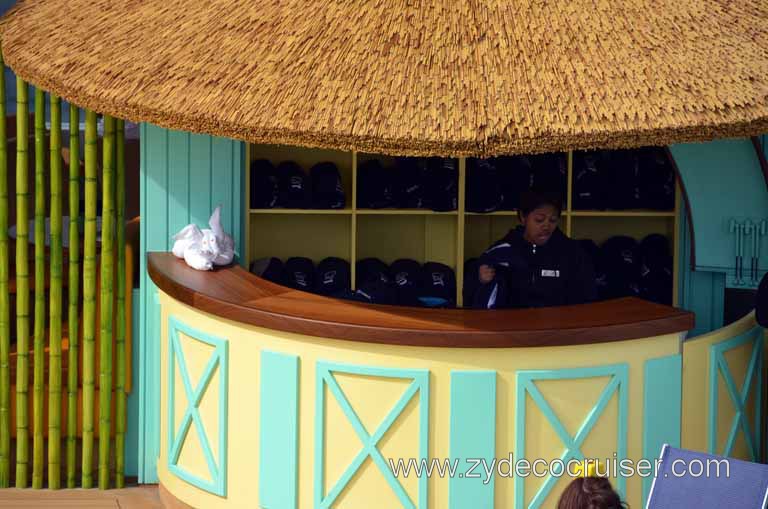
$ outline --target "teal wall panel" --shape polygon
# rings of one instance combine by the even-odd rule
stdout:
[[[159,307],[156,301],[156,289],[146,273],[146,253],[156,251],[169,251],[172,245],[171,236],[191,221],[205,228],[212,211],[211,204],[217,199],[231,210],[223,210],[223,224],[235,239],[236,255],[240,252],[243,235],[243,222],[239,215],[242,205],[242,188],[244,180],[244,144],[238,141],[168,130],[147,123],[140,126],[141,144],[141,196],[140,323],[136,333],[140,375],[135,388],[138,392],[140,425],[138,441],[139,457],[139,481],[146,483],[157,482],[156,464],[159,453],[160,395],[160,330]]]
[[[131,477],[138,476],[139,466],[139,430],[141,426],[139,407],[140,400],[138,388],[140,376],[140,362],[139,349],[134,346],[131,352],[131,371],[132,389],[127,398],[127,417],[125,459],[125,475]],[[133,334],[132,343],[136,346],[140,324],[140,293],[139,289],[134,288],[132,294],[132,328]]]
[[[680,447],[682,398],[682,355],[678,354],[646,361],[644,373],[643,432],[643,458],[653,463],[655,459],[659,457],[663,445],[668,444],[674,447]],[[653,479],[652,477],[644,477],[642,481],[644,507]]]
[[[168,182],[171,186],[168,190],[168,231],[170,236],[191,222],[188,207],[191,202],[191,196],[189,184],[190,178],[189,172],[178,172]],[[168,147],[174,147],[174,150],[168,152],[168,168],[189,168],[190,159],[189,142],[189,134],[176,131],[168,131]],[[200,223],[201,227],[206,223]]]
[[[211,202],[210,209],[213,210],[217,205],[222,205],[222,223],[225,231],[232,231],[235,216],[240,216],[242,211],[233,209],[234,195],[235,189],[240,189],[239,184],[231,178],[213,178],[212,181],[210,197]],[[233,144],[228,140],[214,137],[212,147],[212,159],[214,166],[214,171],[210,174],[215,175],[215,169],[220,166],[225,168],[232,167],[235,157]]]
[[[735,262],[735,236],[729,232],[730,219],[743,220],[768,219],[768,194],[755,149],[750,139],[729,139],[708,142],[671,145],[670,149],[675,159],[688,194],[695,232],[697,268],[703,270],[722,271],[733,274]],[[763,270],[768,269],[768,236],[763,236],[761,246],[760,266]],[[751,248],[747,247],[745,255],[745,277],[750,264]]]
[[[211,170],[213,153],[212,149],[213,139],[207,135],[191,134],[189,138],[190,161],[189,174],[190,196],[194,196],[196,200],[190,200],[187,205],[190,221],[199,224],[207,224],[211,211],[211,191],[213,174]]]
[[[259,449],[259,506],[263,509],[295,509],[297,504],[298,456],[298,404],[299,358],[294,355],[263,351],[261,355],[259,428],[260,432]]]
[[[495,451],[496,416],[496,371],[455,371],[451,373],[450,394],[450,462],[458,461],[460,468],[474,468],[471,476],[453,477],[449,479],[449,509],[461,509],[469,507],[494,507],[495,482],[493,473],[488,480],[486,470],[479,461],[484,458],[487,469],[494,465]]]
[[[692,269],[691,260],[692,240],[685,207],[680,212],[679,229],[677,233],[680,242],[679,269],[679,307],[695,313],[695,327],[689,332],[688,337],[693,337],[710,332],[723,326],[724,318],[724,297],[726,276],[724,272],[712,272]]]

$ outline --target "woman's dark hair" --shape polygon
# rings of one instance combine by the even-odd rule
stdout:
[[[617,493],[613,489],[608,479],[601,477],[586,477],[584,478],[576,478],[568,485],[562,494],[557,505],[557,509],[626,509],[628,506],[622,501]]]
[[[540,207],[550,205],[556,209],[559,216],[562,210],[562,201],[559,194],[554,192],[528,190],[521,194],[519,211],[521,215],[526,216],[534,210]]]

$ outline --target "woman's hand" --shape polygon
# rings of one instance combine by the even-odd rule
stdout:
[[[496,273],[495,268],[485,264],[479,266],[479,279],[482,284],[486,284],[492,281],[495,277]]]

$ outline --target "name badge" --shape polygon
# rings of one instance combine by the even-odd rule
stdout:
[[[544,270],[544,268],[541,272],[541,276],[544,277],[560,277],[560,273],[559,270]]]

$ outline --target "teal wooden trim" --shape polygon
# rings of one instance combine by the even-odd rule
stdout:
[[[165,251],[169,249],[167,204],[168,170],[167,158],[168,131],[149,124],[140,124],[140,217],[153,219],[140,221],[140,255],[139,259],[141,296],[141,324],[135,341],[141,352],[140,377],[137,389],[140,393],[140,416],[141,424],[139,446],[140,463],[139,481],[143,483],[158,483],[157,464],[160,452],[160,366],[161,324],[158,291],[147,274],[146,252],[155,251]]]
[[[238,238],[241,240],[235,244],[235,255],[240,265],[248,270],[249,260],[246,259],[245,254],[247,251],[245,244],[247,238],[246,231],[247,225],[250,224],[246,219],[246,214],[249,214],[249,209],[250,191],[246,186],[246,172],[249,171],[250,162],[246,161],[247,153],[247,144],[241,141],[236,147],[237,151],[237,156],[234,160],[239,160],[240,168],[241,169],[238,181],[238,186],[234,189],[233,202],[240,202],[239,210],[234,210],[234,219],[233,232],[237,232]]]
[[[759,461],[762,448],[762,434],[761,429],[763,372],[764,328],[757,326],[740,335],[710,346],[709,424],[708,429],[708,449],[710,453],[728,457],[731,453],[740,428],[742,431],[753,461]],[[723,452],[717,452],[718,423],[719,407],[719,386],[718,381],[720,374],[724,380],[729,397],[736,410],[731,428]],[[725,353],[751,342],[753,348],[742,388],[738,392],[725,358]],[[754,434],[749,423],[745,408],[753,382],[755,377],[755,407]]]
[[[553,428],[565,447],[564,451],[559,458],[566,466],[570,460],[583,460],[582,445],[614,395],[618,392],[617,444],[616,455],[619,462],[627,457],[628,377],[628,364],[624,364],[568,369],[518,371],[516,375],[517,394],[515,423],[516,449],[519,459],[526,457],[525,445],[526,395],[529,395]],[[561,380],[604,377],[610,377],[597,402],[582,424],[574,437],[570,436],[554,411],[536,386],[535,380]],[[549,474],[544,482],[527,507],[535,509],[542,505],[563,472],[554,472]],[[525,477],[515,476],[515,509],[523,509],[525,500]],[[626,487],[626,479],[620,475],[616,483],[618,492],[624,497]]]
[[[496,371],[452,371],[450,390],[450,430],[449,447],[451,463],[484,459],[488,466],[493,465],[496,445]],[[495,477],[492,473],[489,479],[483,477],[486,473],[482,467],[477,467],[474,472],[479,477],[450,477],[449,482],[449,509],[462,509],[470,507],[494,507]]]
[[[131,375],[132,387],[127,399],[127,417],[125,455],[125,475],[131,477],[138,476],[139,470],[139,437],[141,425],[140,414],[140,404],[141,392],[136,389],[139,385],[141,356],[140,358],[140,349],[136,346],[138,334],[140,327],[140,304],[132,306],[132,327],[133,335],[132,339],[133,347],[131,351]],[[132,293],[132,302],[137,303],[141,302],[140,290],[133,288]]]
[[[318,361],[316,365],[316,411],[315,434],[315,508],[320,509],[327,509],[333,506],[337,498],[341,494],[367,457],[370,457],[386,480],[404,508],[411,509],[426,509],[428,500],[427,495],[427,479],[424,475],[418,482],[418,500],[415,504],[390,469],[388,464],[376,446],[417,393],[419,398],[419,460],[427,460],[429,432],[428,422],[429,414],[429,370],[410,370],[342,364]],[[332,373],[339,373],[389,378],[396,378],[413,380],[407,389],[372,435],[365,428],[338,384]],[[337,402],[360,440],[364,444],[361,450],[341,476],[326,494],[324,488],[325,418],[325,387]]]
[[[244,144],[239,141],[165,129],[149,124],[140,124],[141,173],[140,192],[141,214],[141,228],[140,283],[141,287],[140,308],[140,321],[135,344],[140,356],[139,373],[135,386],[139,394],[140,431],[139,444],[139,480],[143,483],[158,483],[157,464],[160,448],[159,442],[161,413],[160,404],[160,332],[163,325],[154,317],[159,315],[159,305],[154,302],[155,287],[147,275],[146,266],[146,253],[156,251],[169,251],[172,244],[171,236],[188,223],[194,223],[205,228],[212,212],[211,203],[220,202],[224,205],[222,222],[235,239],[235,252],[240,254],[244,230],[244,214],[242,186],[244,181]]]
[[[168,469],[172,474],[201,489],[220,496],[226,496],[227,485],[228,399],[228,342],[224,339],[216,337],[190,327],[171,315],[168,320],[169,351],[168,358],[168,406],[167,410],[168,432]],[[213,453],[198,409],[217,368],[219,373],[219,385],[218,389],[219,409],[218,463]],[[179,332],[213,347],[214,349],[195,387],[192,385],[179,337]],[[193,423],[209,470],[210,480],[201,478],[185,469],[177,463],[184,443],[191,438],[189,431]],[[183,384],[187,403],[187,407],[177,430],[175,420],[175,380],[176,366]]]
[[[694,271],[691,265],[691,234],[689,226],[687,212],[684,204],[681,208],[678,235],[680,240],[679,273],[679,307],[695,313],[696,319],[695,327],[687,334],[690,338],[713,331],[723,326],[724,318],[724,299],[726,284],[726,275],[721,272],[708,272],[701,270]]]
[[[260,390],[259,488],[259,507],[266,509],[293,509],[297,507],[298,458],[298,448],[299,358],[295,355],[266,351],[261,351]]]
[[[682,354],[677,354],[665,357],[650,359],[645,362],[644,373],[643,439],[643,458],[651,462],[658,458],[664,444],[680,448],[682,401]],[[652,477],[644,477],[642,481],[643,492],[642,507],[645,507],[648,495],[653,481]]]
[[[146,334],[145,328],[147,312],[147,288],[148,280],[144,253],[146,253],[146,221],[139,221],[140,237],[139,242],[140,246],[139,267],[140,272],[139,307],[139,325],[134,329],[133,347],[139,361],[136,365],[139,369],[138,377],[134,379],[134,391],[138,396],[138,438],[137,442],[138,482],[145,482],[148,476],[148,443],[146,431],[146,424],[149,420],[148,411],[148,404],[146,390],[148,386],[146,382],[147,371],[144,367],[147,362],[146,349],[144,341]],[[143,169],[146,168],[147,150],[144,143],[140,143],[140,214],[142,218],[146,209],[146,176]],[[140,133],[140,139],[146,139],[146,124],[141,123],[139,127]]]

